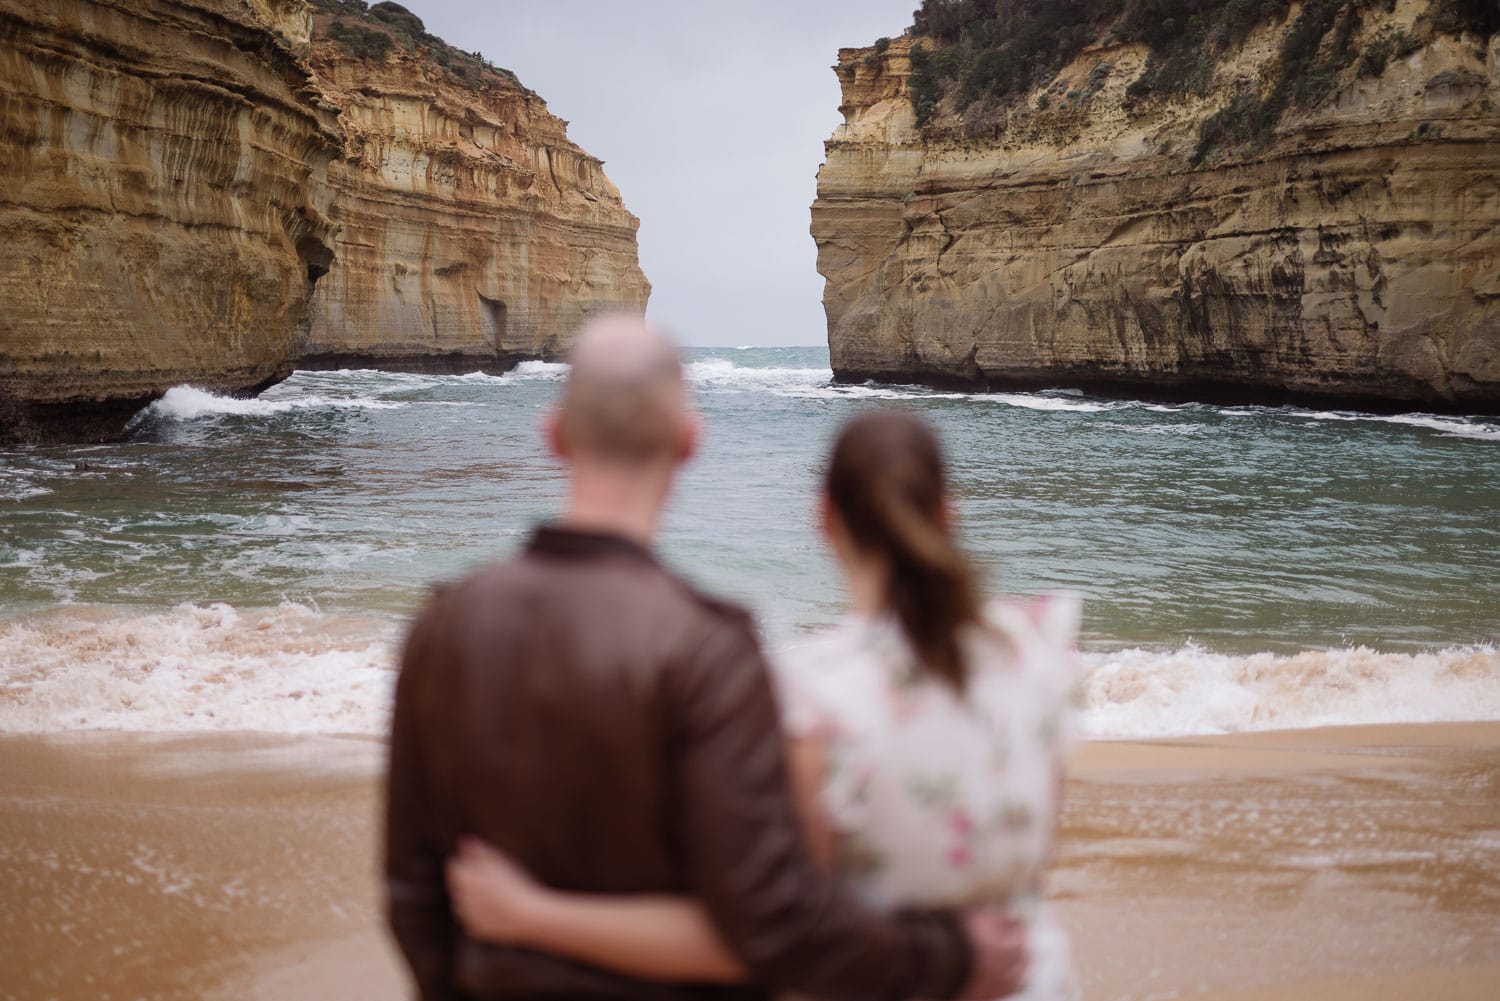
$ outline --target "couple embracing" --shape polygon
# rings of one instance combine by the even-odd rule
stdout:
[[[833,999],[1022,998],[1055,1001],[1075,996],[1063,939],[1040,902],[1052,847],[1076,679],[1075,602],[983,603],[952,535],[938,440],[919,419],[895,411],[864,414],[845,426],[826,471],[822,527],[847,577],[852,607],[841,626],[768,666],[746,613],[703,595],[655,562],[650,547],[677,470],[693,454],[697,432],[676,350],[638,319],[612,316],[588,326],[577,341],[561,403],[546,425],[549,447],[569,466],[570,489],[562,519],[537,531],[521,554],[437,591],[413,624],[403,656],[393,718],[385,858],[390,923],[424,1001],[489,998],[728,999],[792,992]]]

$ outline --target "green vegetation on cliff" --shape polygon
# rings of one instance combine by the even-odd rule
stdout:
[[[1145,44],[1149,54],[1144,68],[1126,90],[1127,108],[1206,90],[1219,63],[1260,25],[1286,22],[1292,11],[1290,0],[926,0],[914,14],[913,33],[922,40],[913,48],[909,91],[919,125],[932,123],[946,97],[955,111],[966,115],[966,132],[981,135],[994,110],[1015,106],[1048,83],[1089,45],[1120,43]],[[1361,49],[1356,43],[1367,15],[1392,11],[1396,0],[1304,0],[1284,34],[1275,76],[1257,87],[1248,87],[1203,125],[1195,157],[1199,161],[1221,146],[1264,139],[1290,107],[1314,107],[1329,96],[1350,66],[1363,75],[1381,73],[1389,60],[1411,52],[1421,40],[1404,32],[1384,31]],[[1473,34],[1485,40],[1500,29],[1500,4],[1493,0],[1433,0],[1416,27],[1419,36]],[[1109,64],[1101,63],[1086,85],[1064,95],[1069,104],[1085,103],[1109,75]],[[1040,109],[1048,107],[1055,96],[1046,90],[1037,98]]]
[[[333,16],[326,29],[326,35],[357,59],[384,60],[393,47],[400,46],[419,51],[427,60],[468,84],[482,87],[490,78],[497,78],[515,87],[526,90],[512,71],[494,65],[479,52],[466,52],[427,32],[424,22],[407,8],[390,0],[369,4],[364,0],[310,0],[317,12]]]

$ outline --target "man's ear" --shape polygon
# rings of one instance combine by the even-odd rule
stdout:
[[[562,425],[561,414],[557,409],[550,409],[545,412],[541,422],[541,428],[543,439],[549,452],[554,458],[565,461],[570,458],[568,445]]]
[[[826,491],[820,490],[818,494],[817,507],[817,528],[822,537],[830,543],[836,542],[836,534],[838,530],[838,515],[829,496]]]
[[[683,464],[690,460],[696,455],[701,438],[702,430],[701,422],[695,413],[684,415],[679,428],[677,458],[679,464]]]

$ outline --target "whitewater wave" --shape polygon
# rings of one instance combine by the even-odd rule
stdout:
[[[0,625],[0,732],[103,730],[170,732],[209,730],[381,735],[387,727],[400,625],[387,620],[328,614],[295,603],[245,612],[219,603],[146,613],[96,606],[75,606]],[[1085,655],[1090,672],[1084,690],[1084,730],[1092,737],[1143,738],[1356,724],[1500,720],[1500,652],[1491,646],[1452,647],[1424,653],[1384,653],[1362,648],[1232,656],[1189,645],[1168,652],[1137,649]]]
[[[1500,442],[1500,425],[1460,416],[1452,417],[1417,413],[1407,414],[1383,415],[1341,411],[1311,411],[1295,409],[1286,409],[1280,412],[1290,416],[1320,421],[1369,422],[1386,423],[1418,427],[1437,431],[1445,436]]]
[[[1167,653],[1137,649],[1084,656],[1090,670],[1085,689],[1085,732],[1094,737],[1158,737],[1359,724],[1453,722],[1500,719],[1500,653],[1494,646],[1463,646],[1418,653],[1383,653],[1363,647],[1307,651],[1289,655],[1265,653],[1243,656],[1217,654],[1191,644]]]
[[[826,368],[807,368],[742,366],[724,358],[688,362],[685,372],[690,383],[701,386],[776,389],[812,388],[825,385],[832,380],[832,371]]]
[[[1095,413],[1121,409],[1133,405],[1125,402],[1083,401],[1059,394],[986,394],[978,398],[990,398],[994,401],[1018,408],[1056,412]]]
[[[846,384],[827,384],[823,385],[792,385],[772,390],[774,395],[793,398],[827,400],[888,400],[892,401],[911,400],[960,400],[968,398],[968,394],[936,392],[917,388],[903,388],[894,386]]]
[[[457,377],[367,369],[345,369],[296,370],[290,378],[266,391],[262,398],[294,398],[297,394],[311,390],[322,390],[335,393],[360,395],[418,391],[439,387],[452,378],[465,379],[469,376]]]
[[[1289,407],[1240,406],[1226,407],[1208,404],[1165,404],[1092,398],[1073,388],[1024,393],[939,391],[912,385],[835,383],[829,367],[744,366],[726,358],[710,358],[688,362],[685,370],[689,382],[703,392],[758,392],[794,399],[896,401],[919,400],[970,401],[984,405],[1063,414],[1090,414],[1129,411],[1171,414],[1199,414],[1322,422],[1372,422],[1424,429],[1443,436],[1500,443],[1500,424],[1479,418],[1416,413],[1385,415],[1346,411],[1323,411]],[[228,416],[259,417],[318,409],[383,410],[418,406],[481,406],[477,403],[407,398],[412,393],[459,385],[511,385],[540,382],[559,382],[567,376],[567,363],[526,360],[504,374],[420,375],[361,370],[296,373],[292,379],[254,400],[225,397],[191,386],[176,387],[132,418],[131,428],[149,420],[182,421]],[[16,499],[21,492],[0,481],[0,499]]]
[[[762,390],[783,397],[819,399],[913,400],[964,400],[1043,412],[1087,414],[1137,410],[1168,414],[1211,412],[1228,416],[1289,417],[1320,421],[1363,421],[1423,428],[1451,437],[1500,442],[1500,424],[1477,418],[1416,413],[1386,415],[1347,411],[1320,411],[1286,407],[1227,407],[1210,404],[1165,404],[1131,400],[1107,400],[1087,397],[1080,389],[1062,388],[1023,393],[938,391],[915,385],[877,384],[837,384],[829,368],[758,367],[740,365],[728,359],[709,359],[688,364],[688,379],[701,387]]]
[[[179,386],[171,389],[160,399],[153,402],[132,418],[131,428],[149,419],[168,421],[189,421],[209,417],[231,416],[266,417],[294,411],[328,409],[381,410],[404,408],[408,403],[360,397],[347,398],[312,395],[283,398],[262,397],[249,399],[223,396],[192,386]]]
[[[540,361],[523,361],[510,371],[497,378],[501,381],[527,381],[531,380],[560,381],[565,377],[570,367],[565,363]]]
[[[35,619],[0,624],[0,732],[42,732],[89,730],[172,732],[213,730],[291,733],[378,734],[385,731],[394,678],[393,655],[396,627],[383,621],[331,616],[294,604],[242,613],[224,603],[207,606],[185,605],[155,614],[134,614],[95,607],[69,607]]]
[[[50,489],[35,482],[43,474],[38,470],[10,469],[0,467],[0,501],[22,501],[48,495],[54,492]]]

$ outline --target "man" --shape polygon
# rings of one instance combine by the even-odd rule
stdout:
[[[771,986],[832,998],[999,997],[1019,987],[1025,959],[1015,927],[988,915],[878,915],[839,891],[809,860],[794,813],[776,707],[751,623],[745,613],[702,596],[656,563],[649,549],[677,470],[693,454],[697,436],[676,351],[638,318],[615,316],[596,321],[580,334],[560,408],[546,423],[548,445],[570,469],[570,491],[562,521],[537,531],[522,554],[437,592],[411,628],[397,688],[389,778],[386,859],[390,920],[424,1001],[479,997],[713,998],[762,997]],[[474,943],[456,926],[444,886],[443,864],[465,834],[489,840],[553,887],[609,893],[675,893],[701,899],[720,933],[762,985],[749,988],[670,986],[636,982],[539,954]]]

